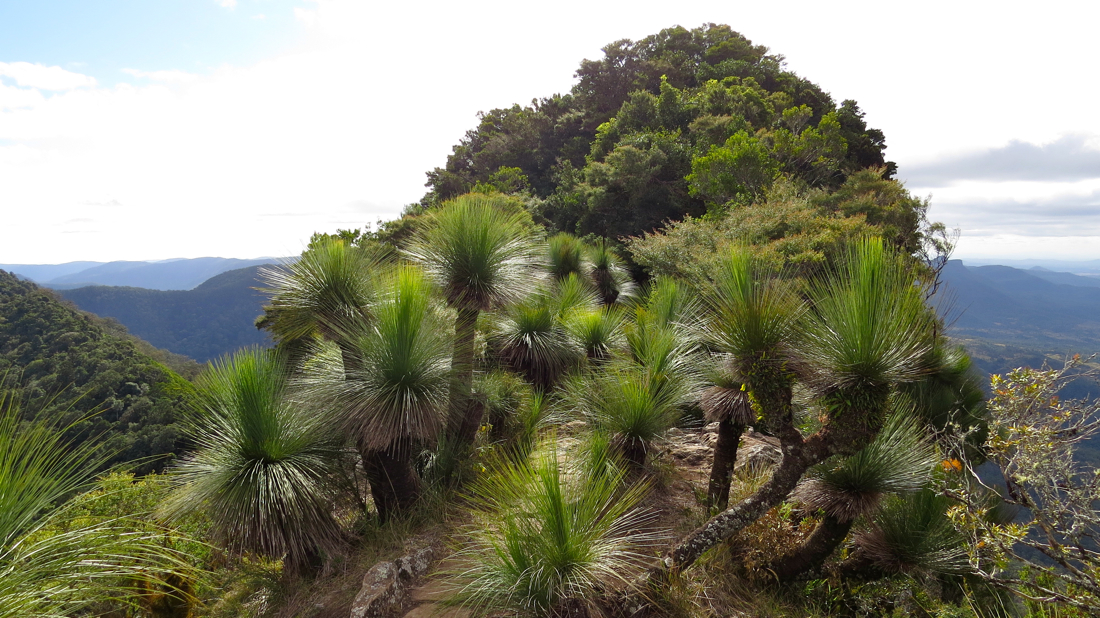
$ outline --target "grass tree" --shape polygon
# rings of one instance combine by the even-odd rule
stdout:
[[[854,541],[855,549],[841,567],[844,573],[864,576],[904,574],[913,576],[964,575],[971,572],[965,537],[956,528],[948,514],[953,500],[926,489],[918,492],[888,497],[870,527],[856,535]]]
[[[470,492],[478,523],[471,528],[469,544],[458,554],[464,568],[453,575],[458,588],[449,603],[466,608],[476,616],[506,612],[527,616],[586,616],[593,612],[596,601],[609,584],[626,583],[626,576],[647,561],[646,550],[660,539],[645,530],[653,515],[640,507],[647,490],[643,485],[624,487],[622,473],[603,466],[597,474],[580,465],[560,461],[559,444],[550,440],[523,462],[508,461],[477,481]]]
[[[274,558],[283,558],[291,570],[304,568],[321,552],[339,545],[343,536],[333,516],[330,475],[340,455],[343,444],[328,417],[315,414],[290,400],[285,365],[276,353],[250,349],[216,362],[196,382],[196,389],[186,427],[196,449],[170,470],[177,485],[163,507],[163,514],[171,520],[201,510],[209,516],[216,539],[233,552],[254,552]]]
[[[408,265],[397,267],[378,277],[378,298],[372,307],[373,319],[339,334],[340,348],[352,358],[351,369],[342,370],[330,355],[319,354],[311,362],[301,381],[304,396],[315,406],[332,414],[345,433],[354,439],[359,448],[375,505],[383,521],[409,508],[420,495],[420,480],[414,468],[412,458],[417,447],[434,443],[442,429],[449,382],[448,360],[451,343],[434,303],[433,285],[418,267]]]
[[[439,286],[447,302],[456,312],[454,331],[455,337],[452,365],[453,379],[449,394],[448,419],[449,431],[460,443],[471,444],[476,433],[482,412],[479,406],[471,405],[477,320],[480,313],[521,300],[536,289],[544,272],[544,252],[522,208],[509,198],[479,194],[468,194],[447,202],[426,216],[426,221],[407,254],[422,265]]]
[[[926,437],[923,424],[916,418],[911,407],[903,403],[891,415],[872,443],[852,456],[839,458],[834,462],[826,462],[812,469],[794,494],[809,510],[821,512],[821,521],[802,545],[788,555],[779,558],[770,569],[777,579],[785,581],[820,567],[846,538],[856,520],[874,514],[883,498],[889,494],[903,494],[917,492],[931,480],[933,469],[937,462],[935,450]]]
[[[798,322],[806,308],[792,284],[779,278],[761,259],[748,248],[736,247],[722,258],[711,283],[704,286],[705,317],[702,321],[701,338],[715,356],[719,366],[712,374],[716,384],[706,392],[702,402],[708,420],[720,422],[707,501],[723,510],[727,504],[731,475],[741,434],[747,425],[755,423],[757,414],[749,404],[755,398],[766,423],[790,424],[790,388],[795,375],[793,364]]]
[[[578,341],[570,335],[567,324],[567,316],[577,312],[594,311],[596,303],[595,297],[574,273],[553,283],[551,288],[542,290],[506,308],[496,333],[491,337],[501,359],[509,368],[543,391],[551,390],[563,374],[582,360],[585,353]]]
[[[734,469],[740,439],[744,429],[755,421],[756,414],[753,409],[749,395],[742,382],[734,377],[730,372],[718,370],[710,379],[711,386],[702,391],[700,405],[707,421],[718,423],[717,439],[714,448],[711,471],[708,484],[707,505],[724,511],[728,504],[732,473]]]
[[[381,263],[379,255],[371,250],[347,244],[340,239],[326,239],[317,243],[297,259],[280,268],[262,269],[259,274],[266,285],[262,290],[271,297],[262,324],[271,331],[277,343],[308,339],[317,335],[333,340],[335,334],[358,322],[369,319],[374,287],[371,276]]]
[[[559,280],[572,275],[584,275],[588,267],[587,258],[588,248],[583,241],[568,233],[560,233],[550,237],[547,241],[548,255],[548,269],[552,277]]]
[[[609,241],[600,237],[588,248],[587,275],[604,305],[612,305],[633,297],[636,291],[636,287],[629,273],[622,265],[622,261],[611,247]]]
[[[63,437],[64,430],[42,420],[24,421],[17,394],[0,391],[0,618],[53,617],[80,615],[90,607],[115,600],[130,601],[148,584],[163,584],[159,574],[189,572],[185,557],[163,545],[163,536],[153,531],[138,532],[120,516],[116,519],[78,519],[76,524],[55,528],[54,523],[69,519],[69,498],[93,487],[93,472],[110,458],[92,440],[73,447]]]
[[[606,434],[627,465],[634,470],[639,470],[644,466],[654,443],[660,440],[680,419],[681,409],[691,398],[691,382],[681,374],[669,374],[657,381],[645,367],[631,363],[621,362],[597,372],[576,376],[568,382],[564,390],[565,404],[587,421],[593,431]]]
[[[599,309],[579,308],[570,310],[563,317],[563,324],[569,335],[589,360],[598,363],[606,361],[611,358],[613,353],[625,344],[624,331],[625,312],[618,307],[604,307]]]
[[[824,410],[821,428],[809,436],[803,436],[791,421],[790,394],[772,399],[768,395],[786,388],[781,381],[771,392],[745,379],[770,428],[780,439],[783,457],[769,479],[749,497],[714,517],[679,543],[653,575],[662,578],[667,571],[686,568],[705,552],[753,522],[785,499],[808,469],[835,455],[852,456],[871,443],[885,422],[890,392],[897,384],[916,380],[926,372],[925,363],[932,344],[934,316],[924,303],[924,294],[906,260],[878,239],[866,239],[856,243],[835,273],[810,285],[810,307],[800,324],[802,346],[790,359],[798,362],[799,375],[814,391]]]

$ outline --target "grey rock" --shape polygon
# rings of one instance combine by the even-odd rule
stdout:
[[[399,558],[395,563],[398,569],[398,577],[403,581],[408,582],[414,580],[425,573],[430,566],[434,555],[432,547],[425,547],[409,555]]]
[[[407,585],[425,573],[431,565],[435,551],[430,547],[425,547],[391,562],[382,562],[375,565],[364,575],[362,586],[352,606],[350,618],[392,618],[399,615],[409,600]]]
[[[353,604],[350,614],[351,618],[385,618],[396,613],[397,609],[405,602],[406,590],[399,580],[399,566],[393,562],[383,562],[373,566],[364,576],[362,587]]]
[[[773,444],[769,441],[754,439],[746,439],[738,452],[734,470],[745,468],[770,467],[778,464],[782,457],[782,452],[777,444]]]

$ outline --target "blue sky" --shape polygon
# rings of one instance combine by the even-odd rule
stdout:
[[[147,71],[176,70],[201,73],[221,64],[248,65],[292,49],[305,38],[305,27],[294,15],[293,7],[305,7],[308,3],[284,0],[239,0],[228,7],[210,0],[5,0],[0,5],[0,60],[11,62],[15,60],[60,67],[94,77],[100,85],[111,86],[121,81],[133,82],[135,77],[121,71],[125,66]]]
[[[638,39],[674,25],[725,23],[787,59],[788,67],[824,87],[836,100],[857,99],[870,125],[885,131],[890,157],[914,194],[931,197],[931,218],[962,229],[958,257],[1100,259],[1100,80],[1091,78],[1100,60],[1094,25],[1100,22],[1100,2],[956,0],[787,0],[782,4],[741,0],[559,0],[551,4],[493,0],[380,2],[371,0],[175,0],[0,1],[0,264],[214,256],[249,257],[298,254],[311,234],[393,218],[423,195],[426,171],[444,164],[451,147],[477,122],[477,113],[567,91],[581,59],[601,57],[600,47],[622,38]]]

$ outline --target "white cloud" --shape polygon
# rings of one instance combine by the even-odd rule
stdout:
[[[309,27],[313,27],[317,25],[318,16],[317,11],[304,9],[299,7],[294,7],[293,11],[296,19]]]
[[[217,1],[221,7],[229,9],[235,9],[237,5],[237,0],[217,0]]]
[[[64,70],[58,66],[47,66],[25,62],[0,63],[0,76],[10,77],[20,86],[52,91],[63,91],[85,87],[92,87],[96,85],[96,80],[89,76]]]
[[[167,83],[185,83],[192,82],[198,79],[197,75],[177,70],[144,71],[131,68],[123,68],[121,71],[138,78]]]
[[[621,38],[638,39],[675,24],[725,23],[788,58],[790,68],[825,88],[837,99],[857,98],[871,126],[885,130],[891,158],[905,165],[954,153],[999,147],[1013,138],[1041,145],[1073,131],[1100,136],[1100,117],[1080,102],[1100,99],[1100,81],[1081,79],[1082,69],[1098,62],[1090,31],[1097,11],[1064,20],[1067,4],[1056,1],[1041,11],[981,10],[956,1],[886,4],[876,1],[847,1],[841,9],[807,0],[790,0],[795,21],[777,19],[771,5],[705,1],[687,3],[565,0],[551,8],[499,0],[402,3],[322,0],[293,14],[308,27],[309,40],[301,47],[251,66],[223,66],[198,76],[182,71],[127,71],[139,81],[102,88],[86,75],[24,63],[0,64],[0,73],[20,85],[0,82],[0,183],[5,220],[0,229],[0,263],[26,263],[73,260],[153,259],[207,255],[243,257],[298,254],[313,232],[348,228],[399,215],[402,206],[423,196],[426,171],[444,164],[452,146],[477,122],[475,113],[569,90],[581,59],[601,57],[600,47]],[[967,205],[985,193],[1038,195],[1052,187],[987,184],[936,189],[932,216],[951,225],[963,222]],[[42,240],[65,230],[55,222],[91,216],[100,224],[56,244]],[[1092,187],[1054,187],[1065,194],[1086,195]],[[1013,231],[983,227],[986,240]],[[1061,63],[1033,50],[1056,50]],[[1044,88],[1026,80],[1025,75],[1041,75]],[[839,26],[859,37],[833,37]],[[1100,241],[1087,257],[1100,257]],[[997,213],[991,200],[981,208]]]

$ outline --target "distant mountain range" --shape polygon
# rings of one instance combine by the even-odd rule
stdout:
[[[156,346],[201,362],[206,362],[243,347],[254,345],[264,346],[272,344],[267,334],[254,326],[254,321],[263,312],[264,296],[253,288],[260,285],[258,278],[259,265],[222,272],[190,290],[158,290],[135,287],[92,286],[56,291],[59,295],[83,310],[119,321],[134,335]]]
[[[59,290],[72,289],[93,285],[134,287],[155,290],[191,290],[212,277],[230,270],[279,262],[279,258],[242,259],[207,257],[202,258],[156,261],[72,262],[54,265],[0,264],[0,269],[9,271],[43,286]]]
[[[997,265],[1014,267],[1018,269],[1033,270],[1043,270],[1081,275],[1092,277],[1100,277],[1100,260],[1073,261],[1067,260],[1033,259],[1009,259],[993,258],[989,259],[973,258],[968,258],[963,261],[972,267],[976,266]]]
[[[947,334],[967,346],[976,364],[987,373],[1000,373],[1015,367],[1027,365],[1037,367],[1048,361],[1054,366],[1060,366],[1059,359],[1074,353],[1089,355],[1100,352],[1100,279],[1036,267],[1027,270],[1001,265],[969,266],[958,260],[951,260],[941,274],[942,286],[933,302],[947,323]]]

